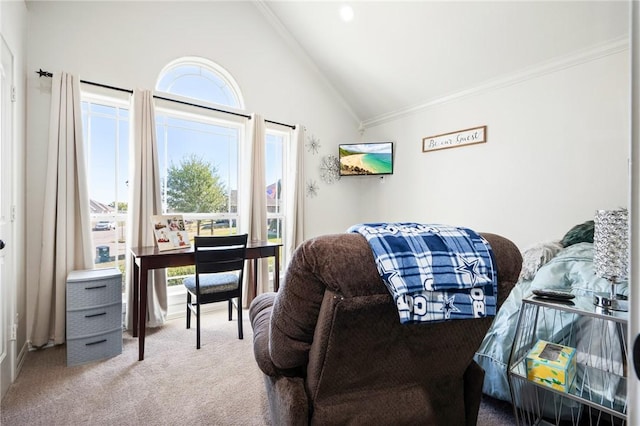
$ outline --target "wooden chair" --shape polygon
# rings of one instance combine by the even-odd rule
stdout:
[[[248,234],[227,236],[198,236],[194,237],[195,269],[195,275],[186,278],[183,283],[187,290],[187,308],[186,329],[190,328],[192,311],[196,315],[197,349],[200,349],[200,305],[224,301],[228,301],[228,307],[229,321],[232,321],[233,301],[235,297],[238,314],[238,338],[243,340],[242,319],[242,285]]]

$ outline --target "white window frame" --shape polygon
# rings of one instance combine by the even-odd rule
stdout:
[[[97,88],[94,90],[81,90],[81,103],[97,104],[109,107],[126,109],[129,113],[128,123],[131,127],[131,113],[130,96],[110,96],[100,93],[101,89]],[[116,223],[116,232],[120,223],[124,223],[126,231],[128,213],[118,213],[116,204],[114,213],[110,214],[98,214],[90,213],[90,223],[101,221],[107,221]],[[115,151],[116,165],[120,154],[119,150],[120,146],[119,131],[120,119],[116,120],[116,138],[118,138],[115,145]],[[126,270],[126,232],[125,234],[125,258],[120,261],[116,249],[116,265],[123,265]],[[115,192],[117,200],[129,202],[129,196],[124,200],[118,198],[118,167],[116,167],[116,172]],[[92,143],[88,140],[84,141],[86,149],[86,158],[90,158],[91,153]],[[90,138],[91,132],[91,121],[88,119],[86,133]],[[101,113],[91,114],[98,117]],[[116,248],[122,243],[116,242]],[[127,144],[129,147],[130,141],[130,137]],[[92,173],[89,169],[87,173]]]
[[[181,104],[169,103],[169,101],[156,98],[156,113],[190,120],[194,117],[206,117],[207,122],[227,126],[236,122],[240,130],[239,134],[238,159],[238,187],[237,210],[235,214],[196,214],[182,213],[185,220],[193,220],[201,218],[230,219],[235,219],[238,227],[241,223],[242,200],[246,200],[243,187],[246,182],[246,176],[243,172],[243,166],[246,161],[247,144],[252,143],[246,139],[246,119],[222,112],[198,110],[194,104],[216,108],[217,104],[160,90],[157,85],[167,73],[181,66],[193,66],[203,68],[217,75],[236,96],[239,105],[222,105],[225,111],[245,115],[244,111],[245,105],[241,90],[232,75],[219,65],[205,58],[191,56],[178,58],[165,66],[161,71],[157,80],[156,91],[167,95],[166,99],[178,100]],[[287,216],[287,194],[289,190],[289,170],[291,161],[290,154],[292,139],[292,132],[290,128],[274,123],[266,122],[266,134],[273,134],[283,138],[281,191],[282,201],[278,213],[267,213],[267,225],[269,220],[279,220],[281,224],[282,243],[285,248],[287,240],[286,230]],[[168,286],[169,307],[168,318],[182,316],[184,309],[184,303],[185,291],[182,286]],[[280,267],[284,268],[288,263],[285,250],[281,250],[281,257]]]
[[[216,105],[223,106],[231,111],[240,112],[245,110],[245,103],[239,86],[231,74],[221,66],[210,60],[201,57],[191,56],[179,58],[171,62],[164,67],[159,74],[156,85],[156,91],[167,95],[171,98],[187,102],[194,102],[196,99],[179,95],[175,93],[163,91],[157,88],[157,84],[161,81],[165,74],[173,70],[182,66],[195,66],[204,68],[213,73],[218,75],[221,80],[227,84],[236,97],[238,104],[236,105],[221,104],[209,102],[197,98],[197,102],[206,105]]]
[[[210,102],[160,90],[157,86],[167,72],[182,66],[194,66],[204,68],[218,76],[234,94],[239,105],[222,105],[225,110],[242,114],[245,107],[244,99],[238,84],[228,71],[214,62],[201,57],[188,56],[179,58],[168,63],[160,72],[156,81],[156,92],[164,94],[166,98],[180,101],[183,104],[156,99],[156,114],[162,114],[189,120],[196,120],[200,121],[204,118],[205,122],[225,126],[231,125],[239,127],[238,154],[238,179],[237,210],[235,214],[216,214],[212,215],[183,213],[183,217],[187,220],[195,220],[199,218],[235,219],[238,227],[240,223],[240,214],[242,207],[241,183],[243,182],[242,171],[242,160],[245,150],[243,145],[246,140],[245,127],[245,118],[187,105],[193,102],[205,106],[219,106]],[[183,316],[186,291],[183,286],[167,286],[168,300],[168,319]],[[203,305],[203,310],[215,308],[222,304]]]
[[[245,140],[245,123],[228,115],[192,106],[175,104],[168,102],[154,108],[156,115],[164,115],[181,119],[201,122],[207,124],[234,127],[238,130],[238,183],[242,181],[241,172],[243,144]],[[167,318],[172,319],[183,317],[186,313],[185,309],[186,297],[186,289],[180,285],[167,286],[167,297],[168,301]],[[240,214],[242,210],[241,203],[242,198],[239,193],[241,189],[239,184],[238,190],[237,209],[236,213],[195,213],[175,212],[183,216],[185,220],[210,219],[218,220],[222,219],[235,220],[238,227],[240,222]],[[201,306],[202,312],[225,308],[224,304],[210,304]],[[157,140],[161,139],[158,134]],[[180,277],[171,277],[175,279]]]
[[[288,197],[286,195],[289,190],[290,182],[288,181],[289,175],[287,172],[290,166],[290,157],[292,134],[291,129],[283,130],[282,126],[272,123],[266,122],[266,135],[272,134],[283,138],[282,157],[282,177],[281,184],[282,202],[280,206],[280,213],[271,213],[267,211],[267,224],[270,219],[280,219],[282,231],[282,243],[284,248],[287,239],[286,226],[288,219],[286,214],[288,210],[287,201]],[[286,250],[281,249],[280,264],[281,269],[288,264],[288,260],[286,256]]]

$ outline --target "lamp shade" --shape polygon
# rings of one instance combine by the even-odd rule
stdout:
[[[594,266],[596,275],[613,282],[618,282],[626,280],[628,276],[629,265],[628,261],[629,253],[629,236],[628,213],[627,209],[620,209],[616,210],[597,210],[595,215],[594,224]]]

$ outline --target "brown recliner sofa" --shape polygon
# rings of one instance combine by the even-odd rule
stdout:
[[[401,325],[393,300],[378,273],[369,244],[361,235],[348,233],[317,237],[304,242],[294,253],[278,293],[263,293],[250,304],[250,318],[254,333],[254,356],[264,375],[272,425],[337,425],[341,424],[398,425],[476,425],[482,393],[484,372],[472,359],[493,319],[489,318]],[[500,306],[517,280],[523,258],[512,241],[494,234],[482,233],[491,245],[497,263]]]

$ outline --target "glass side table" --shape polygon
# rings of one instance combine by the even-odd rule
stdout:
[[[592,297],[577,297],[568,302],[558,302],[531,296],[524,299],[520,312],[508,367],[508,377],[517,425],[579,425],[626,425],[627,413],[627,313],[603,310],[594,305]],[[526,356],[539,339],[575,348],[577,365],[575,378],[568,391],[557,390],[527,380]]]

